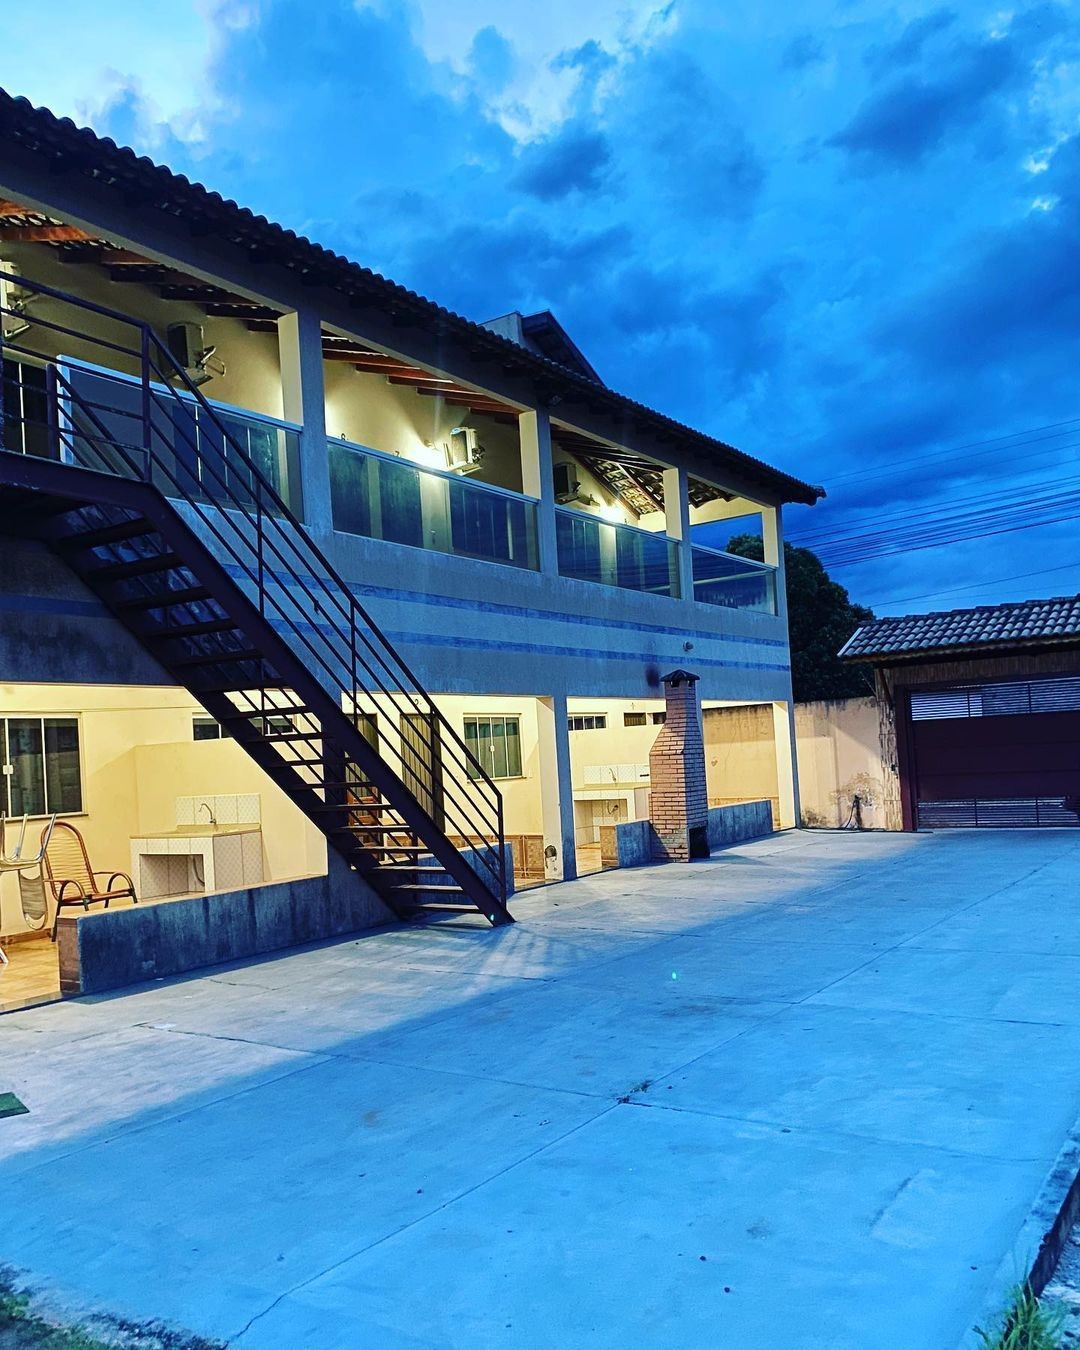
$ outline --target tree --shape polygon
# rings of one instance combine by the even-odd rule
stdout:
[[[837,653],[859,625],[875,618],[871,609],[851,602],[846,588],[831,579],[817,556],[811,550],[784,543],[794,699],[799,702],[866,696],[873,692],[873,679],[870,667],[846,665],[837,659]],[[762,562],[764,558],[762,537],[743,533],[729,539],[726,552]]]

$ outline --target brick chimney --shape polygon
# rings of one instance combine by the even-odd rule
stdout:
[[[698,677],[683,670],[676,670],[662,678],[666,704],[665,723],[650,752],[651,801],[650,818],[656,836],[653,847],[655,858],[686,862],[693,858],[708,856],[706,767],[702,732]]]

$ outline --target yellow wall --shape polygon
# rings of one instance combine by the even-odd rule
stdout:
[[[62,264],[48,245],[0,243],[0,259],[12,262],[20,275],[151,324],[162,340],[170,323],[191,322],[203,326],[206,345],[217,345],[217,356],[225,363],[227,374],[213,379],[200,388],[206,398],[273,417],[282,418],[282,396],[277,334],[250,333],[242,320],[208,317],[197,303],[161,299],[153,289],[137,283],[113,282],[104,268],[93,265]],[[129,374],[138,374],[138,361],[90,342],[82,342],[38,326],[24,340],[34,351],[72,357]],[[29,318],[40,317],[124,346],[131,346],[134,334],[129,327],[47,298],[40,298],[33,303]]]
[[[474,427],[485,452],[480,469],[468,477],[516,492],[522,492],[521,458],[517,426],[496,421],[402,385],[391,385],[383,375],[358,371],[346,361],[324,362],[327,436],[333,439],[341,438],[384,453],[400,455],[426,467],[444,467],[444,458],[425,443],[439,446],[450,440],[450,429],[463,424]]]
[[[138,746],[134,750],[138,819],[136,834],[169,828],[175,823],[175,800],[177,796],[258,792],[260,801],[265,873],[267,881],[326,872],[327,862],[326,839],[279,787],[255,765],[238,744],[230,739],[196,742],[190,740],[170,743]]]
[[[83,814],[68,817],[84,836],[92,862],[98,868],[130,866],[130,838],[149,830],[171,827],[175,823],[174,802],[177,796],[202,793],[255,792],[261,794],[269,879],[326,870],[325,847],[320,834],[233,741],[193,741],[192,717],[204,711],[185,689],[165,687],[0,684],[0,715],[76,716],[79,720],[83,779]],[[15,875],[0,878],[0,934],[24,929]],[[40,833],[41,821],[28,825],[28,840]],[[6,842],[13,847],[17,830],[9,823]]]
[[[847,822],[853,792],[863,799],[862,821],[869,828],[884,828],[883,789],[876,703],[871,697],[831,702],[796,704],[795,721],[802,820],[803,824],[835,827]],[[711,803],[760,798],[778,799],[774,725],[771,704],[709,709],[704,716],[708,793]]]

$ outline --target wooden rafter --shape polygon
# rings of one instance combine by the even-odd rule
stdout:
[[[0,241],[9,242],[60,242],[87,241],[92,237],[77,227],[66,225],[48,224],[44,225],[8,225],[0,226]]]

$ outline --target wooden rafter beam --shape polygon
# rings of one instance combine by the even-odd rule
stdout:
[[[36,225],[0,226],[0,241],[9,242],[69,242],[90,240],[91,236],[77,227],[66,225],[51,225]]]
[[[254,316],[263,320],[275,321],[278,316],[278,312],[266,306],[254,306],[250,304],[234,304],[230,302],[205,301],[200,303],[209,317],[217,317],[239,319],[248,319]]]
[[[457,393],[468,395],[468,391],[457,385],[451,380],[446,380],[412,372],[388,374],[386,378],[389,384],[396,385],[415,386],[422,392],[436,392]]]

